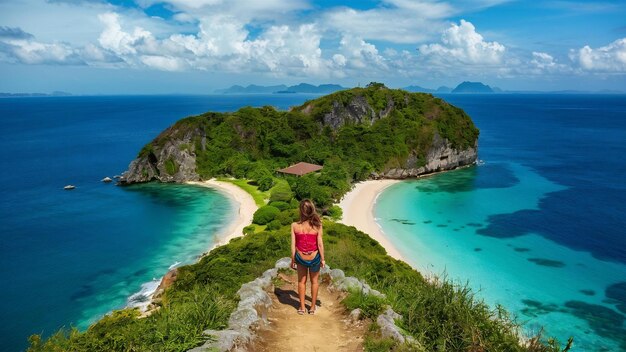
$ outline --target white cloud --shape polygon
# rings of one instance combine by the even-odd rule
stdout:
[[[199,25],[199,32],[195,35],[174,34],[160,39],[138,26],[130,30],[124,29],[121,17],[115,13],[106,13],[99,16],[105,27],[99,38],[100,46],[105,50],[116,54],[131,66],[146,66],[157,69],[171,71],[191,68],[205,70],[236,72],[250,72],[255,71],[268,72],[278,75],[312,75],[323,76],[328,74],[331,60],[323,59],[320,47],[321,36],[315,24],[306,24],[295,27],[285,25],[269,27],[254,40],[250,40],[244,23],[235,18],[227,16],[214,16],[205,18]]]
[[[477,32],[473,24],[462,19],[459,25],[453,23],[450,28],[444,31],[441,37],[441,43],[426,44],[419,47],[419,53],[428,61],[436,65],[455,65],[459,64],[474,65],[496,66],[502,63],[504,54],[506,50],[505,46],[495,41],[491,42],[485,41],[482,35]]]
[[[80,58],[75,50],[69,45],[62,43],[43,43],[32,40],[13,39],[0,42],[2,51],[9,61],[18,62],[29,64],[69,64],[80,65],[85,63]]]
[[[583,71],[612,73],[613,72],[626,72],[626,38],[621,38],[605,46],[594,49],[587,45],[577,50],[570,50],[570,59],[576,63]]]
[[[140,59],[142,63],[149,67],[164,71],[180,71],[187,67],[185,61],[179,58],[162,56],[152,55],[141,55]]]
[[[351,8],[340,8],[331,10],[323,15],[320,21],[325,29],[338,32],[343,35],[349,35],[370,40],[380,40],[395,43],[415,43],[428,39],[444,25],[441,20],[447,13],[449,6],[444,4],[434,4],[426,13],[415,9],[419,3],[415,3],[413,8],[378,8],[367,10],[355,10]]]
[[[108,12],[99,15],[98,18],[105,26],[105,28],[100,35],[98,41],[103,48],[110,50],[119,55],[136,54],[137,52],[135,46],[145,40],[152,40],[152,34],[140,27],[135,27],[133,33],[124,32],[119,22],[119,14]]]
[[[341,40],[340,43],[339,51],[345,60],[344,64],[340,66],[346,66],[355,69],[363,69],[367,68],[372,69],[388,69],[384,57],[380,55],[375,45],[369,43],[358,37],[350,35],[344,35]]]

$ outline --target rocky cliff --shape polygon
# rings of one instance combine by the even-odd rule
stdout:
[[[469,117],[463,111],[432,95],[389,89],[377,84],[366,87],[342,91],[309,101],[288,111],[277,111],[271,107],[245,108],[233,113],[210,113],[181,120],[164,131],[150,143],[145,146],[117,183],[123,185],[155,180],[163,182],[181,182],[208,178],[222,174],[236,175],[237,169],[253,169],[260,160],[267,160],[267,170],[271,175],[278,165],[286,165],[299,161],[316,162],[323,165],[328,158],[340,157],[355,180],[369,178],[407,178],[472,164],[477,160],[478,131]],[[354,166],[363,162],[369,166]],[[346,143],[345,138],[353,139]]]
[[[477,141],[473,146],[462,149],[455,149],[448,140],[441,137],[439,133],[435,133],[433,139],[433,143],[427,154],[426,161],[426,165],[420,166],[417,165],[417,157],[413,154],[408,158],[405,167],[401,168],[391,168],[378,173],[376,172],[372,173],[372,178],[378,179],[382,178],[397,179],[403,179],[413,177],[417,177],[422,175],[440,171],[450,170],[475,163],[477,159]]]
[[[174,125],[163,132],[152,142],[144,147],[136,159],[131,162],[127,171],[123,173],[118,181],[120,185],[145,182],[156,180],[163,182],[175,182],[196,181],[200,179],[196,171],[196,161],[195,144],[191,142],[194,137],[201,136],[202,141],[206,140],[203,131],[196,129],[187,129],[183,126]]]

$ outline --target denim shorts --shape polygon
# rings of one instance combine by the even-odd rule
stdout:
[[[320,270],[321,262],[321,257],[318,250],[316,255],[313,259],[309,260],[303,260],[298,251],[296,251],[295,258],[295,262],[298,264],[308,268],[312,272],[317,272]]]

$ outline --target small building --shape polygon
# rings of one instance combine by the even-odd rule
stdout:
[[[312,164],[304,162],[300,162],[283,169],[279,169],[278,172],[299,176],[301,176],[313,172],[321,170],[323,167],[320,165]]]

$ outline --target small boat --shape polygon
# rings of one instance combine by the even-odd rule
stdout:
[[[104,178],[100,181],[107,183],[112,181],[112,180],[111,178],[107,176],[107,177]]]
[[[65,188],[63,189],[67,190],[71,190],[77,188],[73,185],[67,185],[63,187]]]
[[[121,178],[121,176],[119,175],[114,175],[114,178],[117,179]]]

